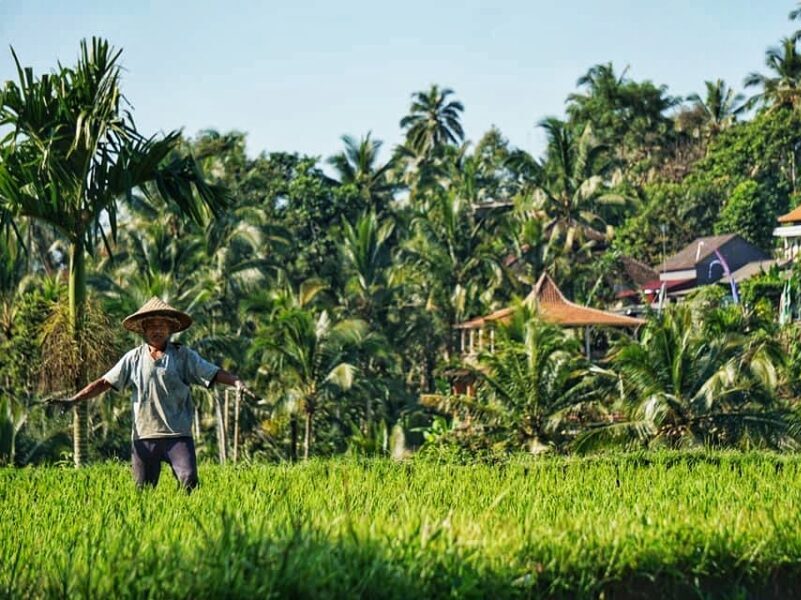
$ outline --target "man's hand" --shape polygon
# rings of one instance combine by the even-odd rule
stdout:
[[[55,397],[57,398],[50,398],[45,401],[46,404],[50,406],[72,406],[76,402],[71,398]]]
[[[256,398],[255,394],[249,389],[247,387],[241,379],[237,379],[234,383],[234,387],[237,393],[241,393],[252,398]]]
[[[54,407],[61,413],[65,412],[71,407],[76,405],[76,401],[71,398],[58,397],[45,400],[45,405]]]

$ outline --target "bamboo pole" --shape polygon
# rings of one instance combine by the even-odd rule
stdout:
[[[217,425],[217,438],[220,464],[225,464],[227,456],[226,455],[226,439],[223,416],[222,413],[222,403],[219,394],[216,390],[213,393]]]
[[[230,424],[230,398],[229,394],[230,390],[226,388],[224,392],[224,423],[226,446],[226,456],[227,456],[230,444],[230,431],[231,433]]]
[[[233,451],[233,462],[236,464],[238,460],[239,434],[240,414],[240,408],[242,396],[242,389],[236,389],[235,394],[234,417],[234,428]]]

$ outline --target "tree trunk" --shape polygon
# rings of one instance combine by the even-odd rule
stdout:
[[[296,462],[298,457],[297,451],[298,441],[298,429],[297,414],[293,412],[290,418],[290,458],[292,462]]]
[[[304,447],[304,460],[309,460],[310,448],[312,441],[312,421],[313,411],[307,410],[305,417],[305,424]]]
[[[70,246],[69,301],[70,317],[73,337],[81,348],[80,340],[83,332],[86,300],[86,281],[84,248],[81,234]],[[73,408],[73,427],[74,463],[77,468],[86,463],[88,452],[88,404],[85,400]],[[82,389],[86,384],[86,365],[83,356],[79,356],[73,384],[76,390]]]
[[[435,392],[435,382],[434,371],[436,363],[436,356],[426,355],[425,368],[425,390],[427,393],[431,393]],[[437,353],[436,348],[432,352]]]

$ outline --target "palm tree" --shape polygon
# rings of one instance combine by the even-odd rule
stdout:
[[[286,290],[273,293],[271,298],[253,297],[251,307],[260,306],[271,311],[265,321],[255,334],[249,352],[250,356],[255,357],[280,379],[284,395],[291,414],[303,413],[305,417],[304,444],[304,460],[309,458],[314,439],[313,422],[316,413],[328,405],[338,390],[348,390],[353,384],[357,369],[349,360],[352,350],[363,342],[367,334],[367,323],[354,319],[334,322],[327,310],[314,310],[309,304],[324,287],[314,282],[306,282],[297,292]],[[291,456],[296,457],[294,426]]]
[[[789,20],[793,21],[797,20],[801,20],[801,3],[798,3],[798,6],[789,13],[788,16]],[[793,39],[798,39],[801,35],[801,30],[797,30],[793,35]]]
[[[577,85],[584,88],[583,93],[571,94],[568,98],[567,111],[571,127],[582,128],[589,123],[596,134],[612,151],[620,159],[628,163],[650,157],[662,144],[670,122],[664,112],[679,103],[679,99],[667,95],[667,87],[654,85],[651,81],[635,82],[626,77],[627,68],[618,78],[611,63],[594,65],[577,81]]]
[[[427,92],[417,92],[412,95],[413,100],[410,109],[410,114],[401,119],[400,127],[406,131],[407,145],[420,156],[429,156],[438,148],[443,145],[460,143],[464,138],[464,133],[460,120],[460,115],[465,110],[461,102],[447,99],[454,93],[450,88],[441,89],[436,85],[432,85]]]
[[[578,339],[567,335],[558,327],[541,321],[531,307],[521,304],[516,309],[509,323],[498,328],[495,350],[479,356],[479,382],[476,395],[483,401],[497,408],[504,428],[512,432],[518,443],[533,452],[558,442],[568,434],[570,418],[576,420],[585,406],[595,403],[599,399],[586,361],[582,356]]]
[[[737,116],[745,110],[744,95],[737,93],[722,80],[718,78],[715,82],[705,81],[706,95],[703,99],[695,93],[688,96],[687,100],[694,104],[694,108],[701,113],[708,132],[714,134],[724,129],[736,121]]]
[[[567,98],[568,108],[568,113],[573,119],[580,118],[594,99],[600,100],[610,107],[619,105],[624,95],[623,88],[627,80],[628,66],[617,76],[612,63],[594,65],[576,81],[576,86],[586,88],[584,93],[570,93]],[[614,118],[615,115],[609,114],[608,118]]]
[[[498,257],[498,248],[493,237],[487,233],[468,202],[454,191],[435,195],[428,210],[419,212],[413,219],[411,225],[411,236],[403,245],[403,254],[419,275],[429,306],[436,306],[448,328],[484,308],[492,299],[495,291],[503,281],[503,274]]]
[[[419,378],[419,387],[428,392],[433,391],[435,365],[442,356],[453,357],[457,346],[452,327],[457,323],[482,312],[489,307],[504,279],[504,272],[499,258],[503,253],[499,239],[493,236],[467,200],[453,189],[431,194],[427,206],[419,205],[414,211],[409,230],[409,237],[402,243],[397,263],[392,271],[392,278],[400,287],[405,307],[414,309],[404,317],[403,327],[410,326],[404,335],[416,339],[413,345],[418,353],[412,359],[413,364],[410,368]]]
[[[341,138],[345,146],[344,151],[330,158],[328,162],[336,169],[341,184],[351,184],[356,186],[362,199],[369,208],[375,210],[380,216],[385,211],[391,198],[394,187],[388,179],[388,174],[392,166],[392,160],[382,165],[378,166],[378,154],[384,142],[371,138],[371,132],[369,132],[357,142],[353,137],[345,135]]]
[[[567,250],[586,241],[593,243],[605,242],[611,234],[605,218],[611,216],[610,208],[623,206],[628,201],[625,197],[609,190],[608,181],[612,165],[607,156],[606,147],[596,141],[590,127],[586,126],[578,138],[566,123],[555,118],[547,118],[539,124],[546,132],[548,143],[545,161],[539,162],[523,151],[517,151],[510,156],[509,163],[522,179],[530,181],[530,202],[528,208],[532,215],[544,218],[546,222],[544,229],[553,240],[562,239]]]
[[[646,327],[641,340],[626,343],[615,352],[611,363],[620,376],[620,396],[618,403],[623,419],[590,429],[579,442],[579,448],[587,448],[599,443],[656,444],[674,447],[707,444],[727,446],[755,443],[778,447],[797,445],[797,431],[789,419],[790,414],[777,399],[777,364],[782,360],[776,343],[766,335],[741,333],[745,330],[743,319],[712,312],[704,316],[702,323],[690,306],[682,305],[665,312],[660,320],[653,320]]]
[[[14,53],[19,76],[18,83],[8,82],[0,97],[0,126],[9,130],[0,147],[0,223],[13,230],[21,218],[33,218],[56,228],[69,242],[69,300],[73,334],[78,340],[82,333],[86,300],[86,254],[92,252],[100,240],[110,253],[110,240],[104,225],[107,219],[112,240],[116,237],[118,200],[130,197],[137,188],[150,195],[159,195],[177,206],[182,214],[198,222],[204,219],[206,209],[218,214],[225,205],[225,196],[221,190],[208,185],[192,157],[176,155],[181,134],[172,132],[162,137],[146,138],[137,132],[129,111],[125,108],[120,86],[119,52],[103,40],[93,37],[91,45],[83,40],[78,62],[74,68],[60,67],[58,71],[36,78],[30,68],[23,69]],[[81,403],[74,411],[75,464],[83,464],[86,454],[86,403]],[[76,369],[74,385],[79,388],[85,384],[85,365],[80,361]]]
[[[96,291],[100,292],[111,312],[120,315],[129,314],[148,299],[155,295],[167,301],[189,307],[205,299],[199,297],[198,276],[207,260],[203,251],[207,242],[201,235],[177,226],[177,215],[165,215],[165,208],[141,200],[127,206],[127,217],[118,230],[115,254],[99,253],[95,258],[89,282]]]
[[[382,316],[373,314],[376,309],[381,310],[387,307],[390,293],[389,270],[392,263],[389,241],[394,229],[394,223],[389,220],[380,222],[376,214],[371,212],[362,215],[354,225],[343,220],[341,248],[346,270],[351,276],[348,285],[348,296],[357,299],[359,315],[365,320],[371,322],[373,318]]]
[[[773,74],[772,76],[754,72],[747,76],[744,83],[745,87],[758,87],[762,90],[748,100],[747,106],[752,107],[758,104],[769,106],[774,109],[785,106],[798,107],[801,102],[801,55],[797,50],[797,39],[794,37],[782,39],[779,47],[769,48],[766,52],[765,64]]]

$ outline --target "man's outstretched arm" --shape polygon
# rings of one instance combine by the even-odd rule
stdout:
[[[257,397],[244,383],[239,377],[224,370],[225,369],[220,369],[215,375],[212,383],[222,383],[222,384],[234,387],[253,399],[257,399]]]
[[[76,394],[69,398],[58,401],[57,402],[62,404],[69,405],[77,403],[97,396],[108,390],[112,387],[105,379],[100,378],[90,383]]]

